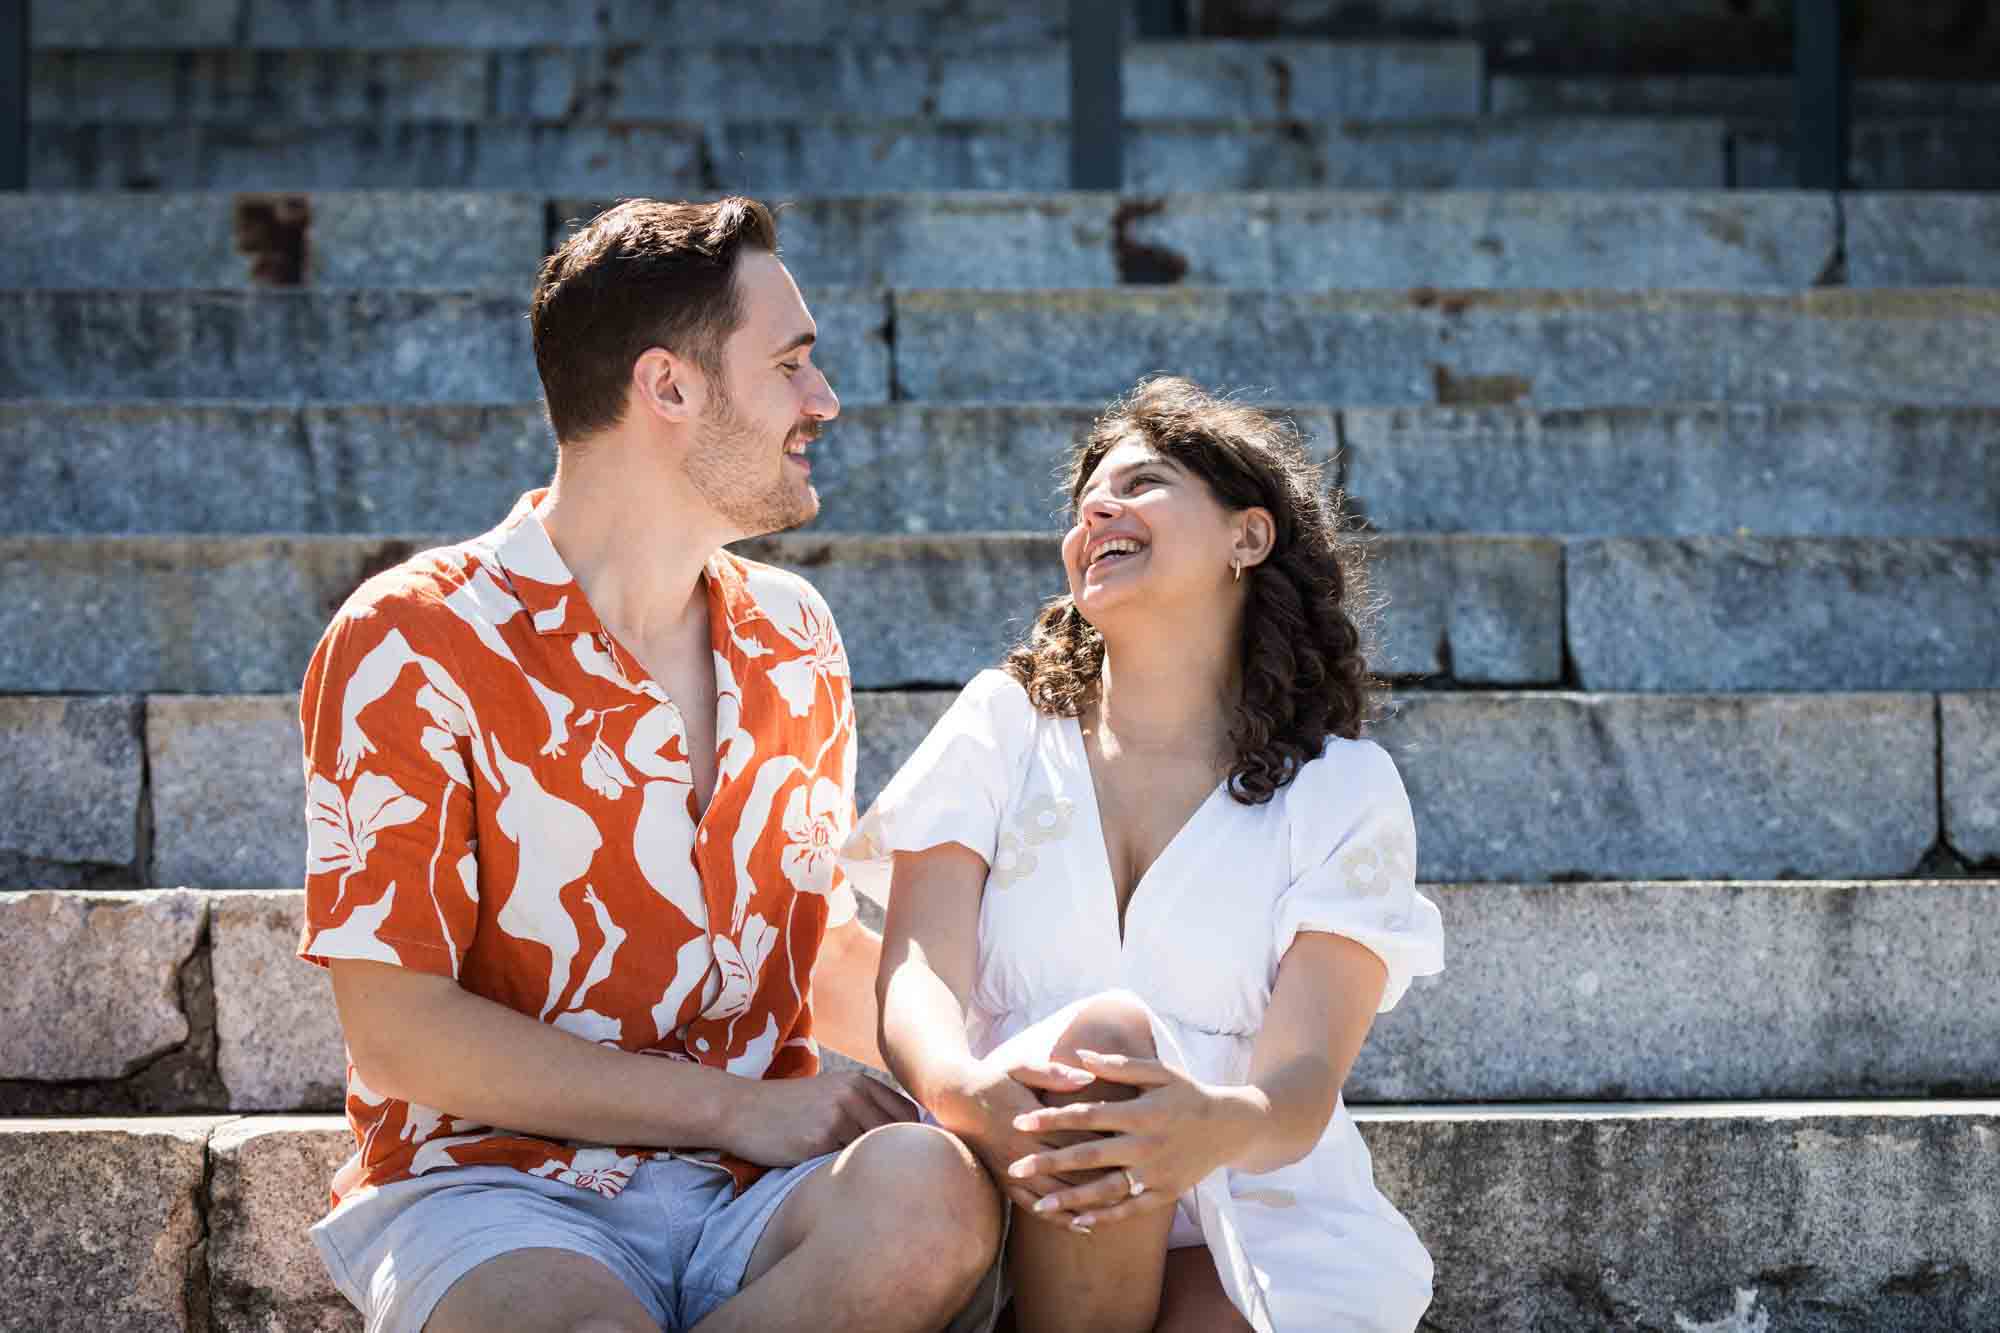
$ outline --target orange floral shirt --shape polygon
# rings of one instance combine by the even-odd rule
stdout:
[[[307,916],[298,953],[310,962],[367,958],[455,978],[464,988],[596,1043],[758,1078],[793,1078],[818,1072],[810,1004],[810,975],[824,932],[855,910],[834,856],[852,822],[856,754],[847,658],[825,602],[799,577],[719,551],[705,566],[717,690],[717,788],[697,821],[685,729],[675,704],[596,618],[533,510],[545,492],[534,491],[487,535],[421,554],[365,583],[338,612],[315,651],[301,693],[308,836]],[[372,1091],[349,1062],[346,1110],[359,1147],[333,1180],[333,1198],[451,1166],[501,1164],[614,1196],[655,1149],[569,1144],[479,1123]],[[761,1168],[699,1148],[675,1154],[719,1163],[745,1186]]]

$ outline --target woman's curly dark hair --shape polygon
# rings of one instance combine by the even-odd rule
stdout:
[[[1361,633],[1368,614],[1358,546],[1347,538],[1341,496],[1330,490],[1295,424],[1272,413],[1213,395],[1184,377],[1160,377],[1143,380],[1102,414],[1067,459],[1063,479],[1072,516],[1083,488],[1104,456],[1125,440],[1139,441],[1201,479],[1221,504],[1234,511],[1261,505],[1275,520],[1274,544],[1267,560],[1244,571],[1248,592],[1240,651],[1241,694],[1230,733],[1234,757],[1228,780],[1232,797],[1247,806],[1266,803],[1322,750],[1326,736],[1359,737],[1381,686],[1367,670]],[[1078,716],[1098,687],[1105,643],[1067,594],[1047,602],[1024,639],[1003,662],[1039,710],[1050,716]]]

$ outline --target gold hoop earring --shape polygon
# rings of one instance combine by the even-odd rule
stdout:
[[[1242,568],[1241,562],[1237,560],[1232,560],[1233,581],[1240,583]]]

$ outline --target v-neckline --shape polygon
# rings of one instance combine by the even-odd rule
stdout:
[[[1131,916],[1145,886],[1162,864],[1168,860],[1228,784],[1227,776],[1217,782],[1184,820],[1137,879],[1121,915],[1117,893],[1117,881],[1087,741],[1078,717],[1066,717],[1066,721],[1083,772],[1091,822],[1096,832],[1095,842],[1114,933],[1121,953],[1129,940]]]

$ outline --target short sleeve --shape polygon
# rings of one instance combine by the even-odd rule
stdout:
[[[837,699],[836,744],[840,756],[840,833],[846,833],[854,827],[858,756],[858,741],[851,687],[851,673],[843,672],[827,680]],[[827,899],[827,919],[824,928],[829,931],[846,925],[859,914],[855,890],[845,869],[836,858]],[[835,627],[833,634],[841,659],[846,660],[844,643]],[[833,619],[829,610],[827,618],[830,625]]]
[[[964,845],[991,864],[996,852],[1002,814],[1009,801],[1029,745],[1035,712],[1022,687],[1003,671],[987,669],[968,684],[860,820],[842,849],[842,861],[855,890],[886,906],[894,853],[919,851],[949,843]]]
[[[326,631],[308,667],[300,697],[307,830],[306,917],[298,952],[303,959],[322,966],[335,958],[379,961],[455,978],[477,927],[479,894],[472,793],[471,714],[444,651],[420,648],[428,639],[411,620],[422,614],[396,615],[391,608],[349,605]]]
[[[1281,958],[1300,931],[1332,933],[1357,941],[1379,956],[1389,972],[1379,1011],[1386,1012],[1398,1003],[1414,978],[1443,971],[1443,925],[1436,905],[1416,891],[1416,838],[1407,795],[1391,758],[1375,743],[1332,738],[1323,754],[1302,769],[1286,792],[1292,872],[1290,884],[1279,901],[1275,934],[1276,956]]]

